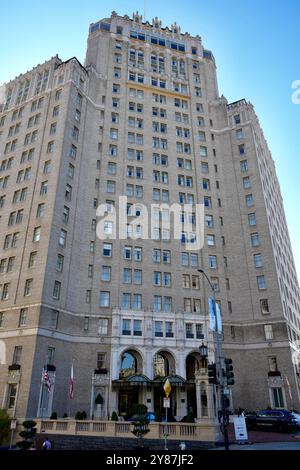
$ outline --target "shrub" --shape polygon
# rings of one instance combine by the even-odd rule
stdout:
[[[103,399],[102,395],[99,393],[96,398],[95,400],[95,404],[98,405],[103,405],[104,400]]]
[[[118,421],[118,416],[116,412],[114,410],[111,416],[111,420],[114,421]]]
[[[82,416],[82,412],[81,411],[77,411],[75,415],[75,420],[82,420],[83,419]]]
[[[87,413],[84,411],[82,411],[81,416],[82,416],[82,420],[85,420],[87,417]]]
[[[53,412],[50,417],[50,419],[56,420],[57,418],[57,413],[55,412]]]
[[[64,413],[63,418],[68,418],[68,414],[66,413]]]
[[[34,439],[36,434],[36,422],[32,420],[27,420],[22,423],[24,430],[19,433],[20,437],[24,438],[23,439],[22,441],[17,442],[17,446],[21,448],[21,450],[26,450],[30,448],[33,444]]]
[[[147,413],[148,409],[146,405],[142,404],[139,404],[137,403],[133,405],[131,409],[131,415],[145,415]]]
[[[9,434],[10,430],[10,424],[11,420],[9,416],[5,410],[1,410],[0,408],[0,446],[2,443]]]

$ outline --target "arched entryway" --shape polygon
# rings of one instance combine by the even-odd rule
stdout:
[[[197,400],[196,393],[195,374],[198,369],[202,366],[201,358],[199,352],[193,350],[186,358],[186,377],[187,383],[186,387],[187,395],[186,394],[187,402],[187,414],[192,414],[195,419],[197,416]]]
[[[143,403],[143,386],[148,384],[149,379],[142,374],[143,370],[143,359],[140,353],[136,350],[132,349],[128,349],[123,352],[120,358],[119,379],[114,382],[114,386],[118,388],[118,414],[125,419],[131,417],[133,405],[139,403]]]
[[[177,415],[177,403],[176,392],[178,384],[184,382],[184,379],[176,375],[176,365],[174,356],[168,351],[164,350],[160,350],[153,356],[153,372],[154,394],[154,410],[159,420],[164,419],[166,410],[163,405],[163,401],[166,395],[163,386],[168,377],[171,384],[170,404],[170,408],[168,411],[168,421],[172,421],[173,417]]]

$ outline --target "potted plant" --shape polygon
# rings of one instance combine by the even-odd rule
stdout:
[[[101,417],[102,412],[102,408],[104,401],[102,395],[99,393],[96,397],[95,401],[96,409],[96,417],[99,418]]]

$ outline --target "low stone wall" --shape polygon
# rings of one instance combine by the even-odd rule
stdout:
[[[94,436],[75,436],[65,435],[47,434],[47,436],[51,442],[53,450],[109,450],[113,451],[122,450],[134,450],[138,445],[138,440],[134,438],[98,437]],[[186,445],[186,450],[199,450],[210,449],[214,447],[214,443],[209,442],[205,442],[168,440],[168,450],[180,450],[179,444],[184,441]],[[145,447],[151,450],[164,450],[164,440],[156,439],[148,439],[144,441]],[[38,434],[36,438],[36,445],[37,449],[41,449],[45,434]]]

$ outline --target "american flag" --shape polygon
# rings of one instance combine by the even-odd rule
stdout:
[[[70,399],[73,400],[74,398],[74,376],[73,363],[71,367],[70,382],[70,386],[69,391]]]
[[[51,384],[52,386],[50,379],[49,374],[47,370],[47,369],[44,368],[43,373],[43,381],[44,383],[47,387],[49,394],[51,390]]]

